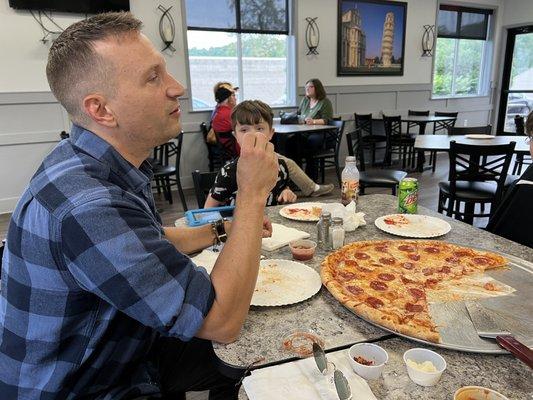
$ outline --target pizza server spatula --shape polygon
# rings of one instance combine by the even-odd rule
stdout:
[[[471,320],[479,336],[483,338],[495,339],[498,344],[533,369],[533,351],[519,341],[510,333],[500,328],[495,322],[489,310],[477,303],[472,301],[466,301],[465,304]]]

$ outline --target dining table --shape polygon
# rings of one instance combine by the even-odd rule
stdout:
[[[416,169],[420,172],[423,172],[424,166],[424,158],[420,156],[420,152],[422,154],[426,151],[449,152],[450,148],[450,142],[455,141],[462,144],[481,145],[497,145],[508,144],[514,141],[516,143],[514,151],[515,154],[529,154],[530,147],[526,140],[527,136],[491,136],[487,135],[486,137],[481,136],[461,135],[420,135],[415,138],[414,148],[419,154],[417,158],[417,165]]]
[[[398,115],[401,117],[401,121],[409,123],[416,124],[419,128],[418,135],[424,135],[426,126],[429,123],[443,122],[448,121],[452,121],[456,119],[456,117],[439,116],[431,115],[423,116],[403,114],[404,113],[388,113],[387,116],[393,116]],[[374,113],[371,118],[375,121],[382,121],[383,117],[383,113]]]
[[[368,382],[376,398],[386,400],[451,399],[455,390],[464,385],[476,385],[489,387],[513,399],[530,399],[533,392],[533,375],[526,365],[507,354],[480,354],[435,347],[398,336],[359,318],[336,300],[324,286],[318,293],[306,300],[296,304],[273,307],[251,307],[239,337],[235,342],[228,344],[212,343],[221,371],[226,375],[236,377],[242,375],[246,370],[263,368],[294,361],[299,358],[283,349],[282,342],[288,333],[295,330],[310,330],[323,339],[326,353],[345,350],[356,343],[369,342],[378,344],[389,352],[389,360],[380,379]],[[480,248],[512,255],[522,260],[533,268],[533,249],[518,244],[488,232],[450,218],[419,205],[417,213],[441,218],[451,224],[451,231],[437,239],[461,245]],[[373,223],[380,216],[397,212],[398,198],[391,195],[373,194],[360,197],[356,210],[365,213],[366,224],[346,234],[345,243],[363,240],[378,240],[399,238],[379,230]],[[409,380],[402,356],[406,350],[417,347],[432,348],[446,359],[448,367],[438,385],[431,387],[421,387]],[[267,207],[266,212],[272,222],[286,225],[309,233],[311,240],[316,240],[316,223],[287,220],[279,214],[281,206]],[[290,249],[286,246],[272,252],[262,251],[262,255],[269,259],[292,259]],[[322,261],[330,251],[318,248],[314,258],[304,263],[318,272]],[[242,387],[238,399],[249,399]],[[530,326],[533,330],[533,319],[530,315],[523,317],[530,320]],[[533,286],[533,274],[531,280],[527,285]]]

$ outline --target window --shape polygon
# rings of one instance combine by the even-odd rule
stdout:
[[[489,18],[493,11],[453,6],[441,5],[438,16],[438,23],[433,82],[433,97],[448,97],[477,96],[487,94],[490,62],[490,49],[488,37]]]
[[[238,92],[238,99],[260,99],[273,106],[284,106],[293,105],[295,101],[294,76],[293,41],[289,33],[289,0],[186,0],[186,12],[190,83],[193,111],[215,107],[213,87],[216,82],[227,81],[240,88]]]

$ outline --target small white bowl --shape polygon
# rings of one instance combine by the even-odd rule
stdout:
[[[369,343],[359,343],[350,347],[349,352],[349,360],[353,370],[360,376],[365,379],[378,379],[381,375],[385,365],[388,360],[388,353],[381,347],[377,345]],[[373,361],[373,365],[365,365],[358,363],[353,358],[358,356],[362,357],[367,360]]]
[[[466,386],[457,390],[454,395],[453,399],[456,400],[509,400],[508,398],[501,394],[491,389],[486,388],[478,386]]]
[[[417,384],[423,386],[432,386],[437,384],[447,366],[444,358],[435,352],[427,349],[419,348],[415,348],[408,350],[404,353],[403,358],[405,365],[406,365],[408,374],[411,380]],[[411,367],[407,364],[407,360],[411,360],[418,363],[422,363],[429,360],[435,367],[437,371],[435,372],[430,372],[420,371]]]

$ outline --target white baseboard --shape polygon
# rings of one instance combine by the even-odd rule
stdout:
[[[11,197],[13,198],[8,198],[0,199],[0,214],[10,213],[14,210],[19,199],[19,197]]]

